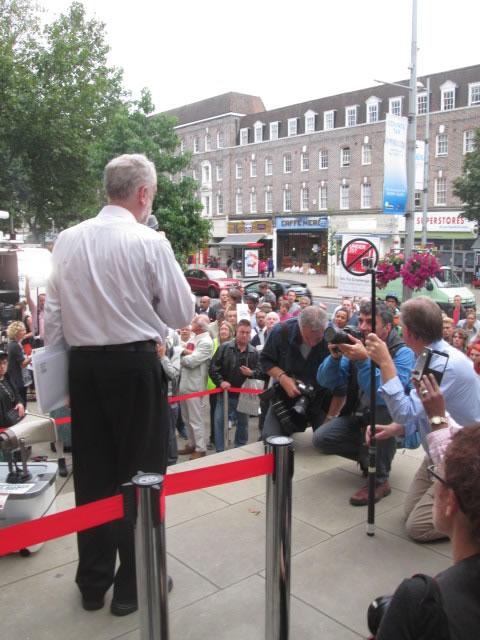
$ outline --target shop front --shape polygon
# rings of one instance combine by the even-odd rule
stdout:
[[[292,216],[279,216],[275,218],[276,241],[276,259],[277,269],[281,270],[294,266],[314,268],[317,273],[327,273],[328,241],[328,216],[320,216],[290,215]]]
[[[241,263],[242,259],[242,253],[245,248],[252,247],[258,248],[259,252],[259,259],[267,258],[271,255],[272,249],[272,222],[269,218],[259,220],[237,220],[228,222],[227,234],[217,245],[219,252],[220,264],[224,265],[229,257]]]

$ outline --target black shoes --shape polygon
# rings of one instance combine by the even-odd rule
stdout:
[[[83,608],[87,611],[95,611],[103,608],[104,604],[104,598],[103,596],[96,599],[92,599],[82,596],[82,604]]]
[[[110,610],[113,615],[118,616],[125,616],[130,614],[134,612],[138,609],[138,604],[137,600],[129,602],[120,602],[113,599],[111,603]],[[171,576],[167,576],[167,584],[169,594],[173,588],[173,581]]]
[[[58,462],[59,475],[62,477],[66,477],[68,476],[68,472],[65,458],[58,458],[57,462]]]

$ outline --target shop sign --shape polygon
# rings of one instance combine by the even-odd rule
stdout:
[[[468,220],[462,216],[462,212],[427,212],[427,232],[464,232],[473,234],[474,230],[474,222]],[[416,211],[415,216],[415,231],[421,231],[423,223],[422,213]],[[405,231],[405,218],[399,218],[399,232]]]
[[[272,234],[272,220],[237,220],[234,222],[228,222],[228,234],[247,233],[259,233]]]
[[[328,229],[328,220],[327,216],[297,216],[293,217],[276,217],[276,230],[290,230],[294,229],[298,230],[321,229]]]

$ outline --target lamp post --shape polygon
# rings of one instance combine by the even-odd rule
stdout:
[[[430,79],[427,77],[426,86],[426,90],[427,94],[426,99],[426,109],[425,132],[424,167],[423,197],[422,210],[422,245],[425,249],[427,241],[427,221],[428,199],[428,185],[429,177],[428,173],[429,169],[429,121],[430,99]]]

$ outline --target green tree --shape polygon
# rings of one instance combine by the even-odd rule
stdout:
[[[2,12],[1,28],[0,73],[6,74],[14,67],[16,72],[9,78],[8,96],[2,95],[2,114],[7,111],[9,134],[0,131],[0,150],[7,148],[3,190],[12,194],[8,201],[11,212],[27,221],[35,237],[50,228],[52,223],[61,228],[82,217],[86,209],[98,200],[98,187],[91,163],[92,143],[108,129],[110,119],[116,111],[123,95],[121,71],[107,66],[108,47],[104,40],[104,25],[96,20],[87,20],[83,6],[76,2],[52,24],[46,26],[42,36],[39,31],[35,5],[28,0],[0,0]]]
[[[154,109],[150,92],[144,88],[140,102],[121,105],[110,123],[110,127],[105,137],[99,140],[94,153],[96,170],[99,176],[108,160],[123,153],[144,153],[155,165],[158,177],[158,186],[153,205],[153,212],[159,222],[159,228],[165,232],[180,262],[184,261],[185,254],[201,247],[208,241],[211,225],[210,221],[199,216],[203,206],[194,194],[198,186],[193,179],[186,177],[173,181],[171,176],[176,176],[189,165],[191,157],[190,153],[178,154],[180,140],[175,132],[174,127],[177,122],[176,118],[163,114],[152,116]]]
[[[470,220],[480,222],[480,129],[477,129],[475,135],[474,150],[466,154],[463,167],[463,176],[456,178],[453,182],[453,192],[464,204],[463,212],[465,217]]]

